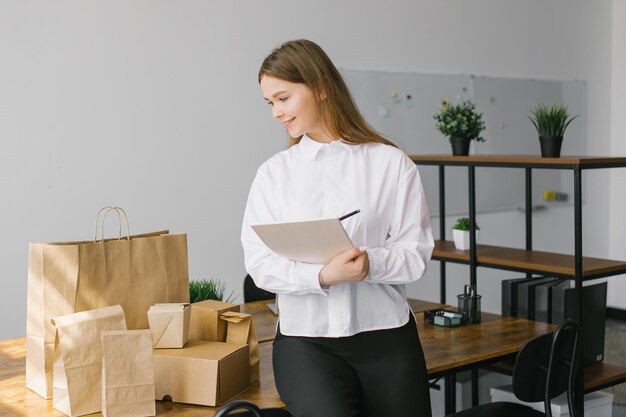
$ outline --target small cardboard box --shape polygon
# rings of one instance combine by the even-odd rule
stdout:
[[[183,348],[188,339],[190,317],[191,313],[191,309],[188,303],[161,303],[150,307],[148,311],[148,317],[154,348]]]
[[[154,351],[155,389],[155,398],[160,401],[166,396],[170,396],[173,402],[211,406],[216,406],[222,404],[248,387],[250,370],[248,346],[244,345],[215,342],[190,340],[183,349],[160,349]]]
[[[225,303],[220,301],[210,300],[203,301],[191,304],[191,315],[189,331],[189,339],[220,342],[225,342],[226,338],[227,323],[219,318],[221,314],[228,311],[239,312],[241,307],[235,304]]]

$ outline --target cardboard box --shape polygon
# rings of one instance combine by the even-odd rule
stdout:
[[[584,412],[586,417],[611,417],[612,413],[613,394],[597,391],[584,395]],[[544,405],[543,401],[539,402],[529,403],[521,401],[513,394],[511,385],[491,388],[491,402],[497,402],[502,401],[518,403],[526,405],[538,411],[544,412]],[[570,414],[566,394],[565,392],[551,401],[551,409],[553,417],[568,417]]]
[[[231,344],[216,342],[189,340],[186,346],[181,349],[159,349],[154,351],[155,389],[155,398],[160,401],[166,396],[170,396],[173,402],[211,406],[216,406],[222,404],[248,387],[249,379],[249,354],[247,345]]]
[[[153,348],[183,348],[188,339],[190,317],[191,313],[191,309],[188,303],[161,303],[150,307],[147,313],[151,332],[152,332]]]
[[[221,314],[228,311],[239,312],[241,307],[235,304],[225,303],[220,301],[210,300],[206,300],[201,302],[191,304],[191,315],[189,331],[189,339],[220,342],[225,342],[226,338],[227,323],[219,318]]]

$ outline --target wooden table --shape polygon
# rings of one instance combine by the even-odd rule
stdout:
[[[424,323],[422,313],[417,313],[418,330],[425,354],[429,379],[431,379],[474,366],[490,363],[515,354],[525,342],[552,329],[553,325],[525,320],[482,313],[482,323],[458,328],[443,328]],[[53,409],[51,401],[45,401],[25,387],[25,342],[23,338],[0,342],[0,417],[9,416],[63,416],[63,414]],[[263,342],[259,344],[261,360],[261,380],[240,394],[234,399],[248,399],[263,407],[284,407],[275,388],[271,360],[272,343]],[[181,417],[208,417],[214,415],[215,408],[157,401],[157,415],[175,415]],[[258,333],[267,337],[276,319],[263,302],[244,304],[240,310],[254,314],[254,323]],[[411,306],[419,311],[423,307],[441,308],[441,304],[414,301]]]

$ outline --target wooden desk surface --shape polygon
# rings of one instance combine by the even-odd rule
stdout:
[[[424,323],[422,314],[417,315],[419,335],[424,351],[429,378],[435,378],[453,370],[457,372],[470,367],[493,362],[517,353],[525,343],[535,337],[552,331],[556,326],[550,324],[511,317],[503,317],[498,315],[482,312],[482,323],[454,328],[447,328]]]
[[[416,314],[419,333],[425,354],[429,378],[439,377],[447,372],[460,370],[473,365],[489,363],[517,352],[525,342],[536,336],[551,331],[553,325],[484,313],[481,324],[452,328],[444,328],[423,323],[423,313]],[[25,388],[25,338],[0,341],[0,417],[9,416],[63,416],[63,414],[53,409],[51,400],[43,400],[36,394]],[[260,343],[261,369],[261,381],[254,384],[233,399],[248,399],[263,407],[280,407],[284,405],[276,392],[271,363],[272,343]],[[157,401],[157,415],[175,415],[181,417],[208,417],[214,415],[215,408]],[[273,328],[276,318],[267,308],[264,302],[244,304],[241,310],[253,314],[256,330],[260,333]],[[415,302],[411,306],[419,310],[419,306],[431,306],[424,309],[440,308],[441,304],[421,302]]]

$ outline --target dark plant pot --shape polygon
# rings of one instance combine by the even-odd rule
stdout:
[[[541,149],[541,157],[547,157],[556,158],[560,157],[562,142],[564,137],[543,137],[541,136],[539,137]]]
[[[449,137],[451,143],[453,156],[469,156],[470,139],[462,137]]]

